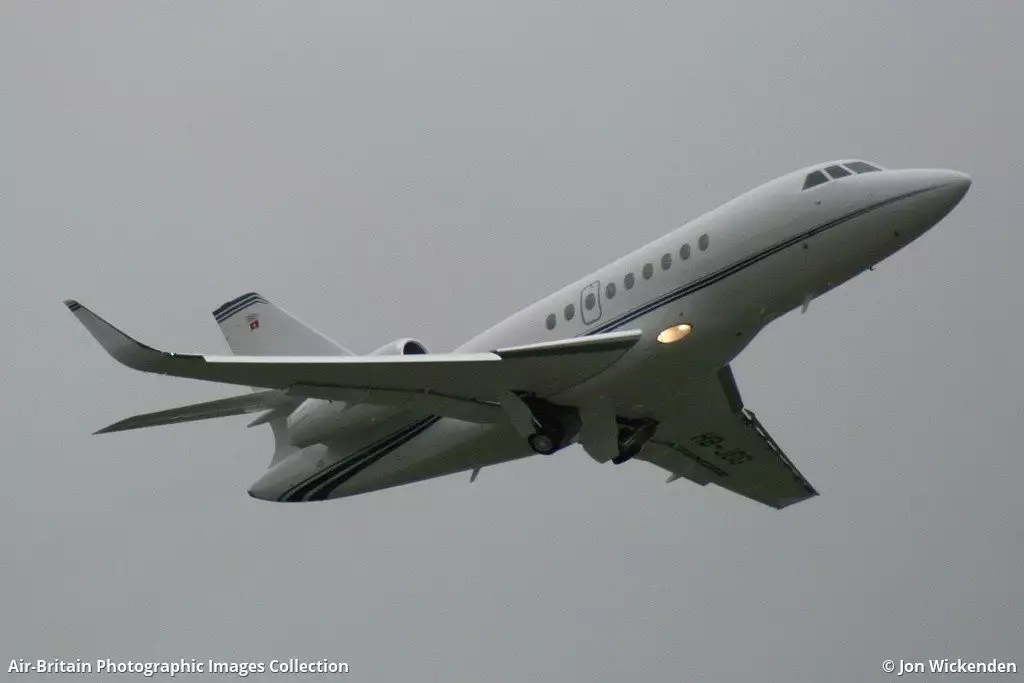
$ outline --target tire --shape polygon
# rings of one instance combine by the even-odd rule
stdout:
[[[618,442],[619,448],[619,454],[612,459],[613,464],[619,465],[628,461],[642,451],[654,434],[657,424],[655,423],[648,423],[633,431],[624,429],[620,430]]]
[[[528,437],[528,442],[531,448],[537,453],[547,455],[553,454],[558,448],[558,442],[552,435],[544,432],[535,432]]]
[[[628,461],[632,458],[634,454],[630,453],[625,454],[621,454],[612,458],[611,462],[616,465],[620,465]]]

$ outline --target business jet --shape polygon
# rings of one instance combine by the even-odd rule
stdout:
[[[703,486],[711,483],[778,510],[818,494],[743,402],[729,364],[770,321],[811,301],[898,251],[943,219],[966,194],[972,179],[955,170],[889,169],[861,160],[840,160],[802,169],[763,184],[510,316],[450,353],[431,353],[415,338],[401,338],[365,355],[355,355],[255,292],[236,297],[212,311],[233,355],[194,355],[159,351],[129,337],[74,300],[64,302],[112,358],[138,371],[251,387],[251,393],[128,418],[96,432],[103,433],[248,413],[260,413],[250,426],[269,424],[275,443],[269,470],[248,490],[253,498],[296,503],[339,498],[461,472],[470,472],[472,482],[483,468],[534,454],[553,454],[577,443],[598,463],[644,461],[668,471],[668,482],[682,478]]]

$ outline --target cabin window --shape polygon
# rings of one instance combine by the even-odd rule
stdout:
[[[627,290],[631,289],[634,285],[635,281],[634,273],[628,273],[624,279],[624,285]]]
[[[689,244],[688,243],[681,245],[679,252],[680,258],[683,260],[687,260],[690,256],[691,249]]]
[[[575,308],[573,304],[568,304],[564,310],[564,316],[567,321],[571,321],[575,314]]]
[[[836,179],[850,175],[850,171],[838,165],[834,165],[825,168],[825,171],[834,179]]]
[[[665,253],[661,258],[661,266],[663,270],[669,270],[672,264],[672,257],[670,253]]]
[[[650,279],[653,274],[653,267],[651,263],[646,263],[642,270],[642,274],[645,279]]]
[[[709,245],[709,237],[706,233],[701,235],[698,241],[698,246],[701,251],[705,251]]]
[[[549,330],[553,330],[556,325],[556,316],[553,314],[549,314],[546,319],[546,328]]]
[[[828,179],[822,171],[816,171],[807,175],[803,187],[803,191],[828,181]]]
[[[606,298],[611,299],[615,297],[616,291],[616,286],[614,282],[609,282],[606,286],[605,292]]]
[[[878,171],[881,169],[863,161],[856,161],[845,164],[845,167],[857,173],[864,173]]]
[[[584,300],[584,308],[588,311],[593,310],[596,304],[596,296],[592,293],[588,293]]]

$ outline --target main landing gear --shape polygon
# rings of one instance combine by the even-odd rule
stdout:
[[[617,442],[618,450],[618,455],[612,458],[612,462],[617,465],[626,462],[642,451],[655,433],[658,423],[652,419],[630,420],[618,418],[619,426]]]
[[[558,450],[561,439],[556,430],[547,429],[544,431],[537,431],[528,436],[527,440],[531,448],[537,453],[547,455],[552,454]]]
[[[526,435],[527,442],[533,451],[540,454],[549,455],[554,453],[575,441],[580,434],[582,423],[579,410],[573,407],[559,406],[544,400],[525,396],[521,398],[532,416],[533,432]],[[608,442],[615,438],[615,454],[610,460],[616,464],[621,464],[635,457],[648,443],[655,433],[658,423],[651,419],[615,418],[613,413],[609,413],[607,419],[616,421],[607,436]],[[593,454],[593,452],[584,437],[584,446]]]
[[[527,436],[527,442],[536,453],[550,455],[573,442],[579,433],[581,424],[579,412],[576,408],[556,405],[545,400],[532,397],[521,398],[532,414],[534,431]]]

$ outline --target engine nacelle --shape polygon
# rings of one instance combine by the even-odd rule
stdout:
[[[287,419],[289,442],[295,447],[304,448],[317,443],[323,443],[344,433],[354,436],[363,430],[372,428],[400,411],[400,406],[384,406],[317,399],[308,399]]]
[[[344,432],[356,432],[362,429],[369,429],[400,411],[400,407],[385,405],[371,405],[360,403],[357,398],[351,401],[311,398],[303,402],[300,406],[288,419],[288,436],[291,443],[301,449],[314,443],[321,443]],[[428,349],[418,340],[408,337],[389,342],[369,355],[424,355]]]
[[[426,347],[419,341],[413,338],[401,338],[380,347],[368,355],[423,355],[428,353]]]
[[[400,406],[387,406],[363,404],[356,398],[350,402],[309,399],[290,415],[287,421],[289,440],[294,447],[304,448],[317,443],[322,443],[345,432],[351,433],[372,428],[381,421],[385,420],[401,410]],[[400,338],[373,351],[370,355],[423,355],[428,353],[424,345],[414,338]]]

